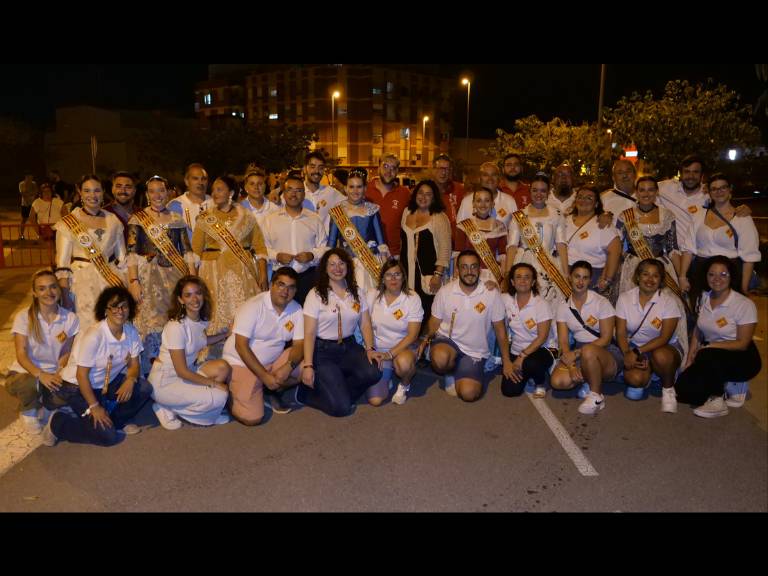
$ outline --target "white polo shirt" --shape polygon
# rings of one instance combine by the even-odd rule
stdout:
[[[65,381],[77,384],[76,374],[78,366],[91,368],[89,376],[91,386],[94,390],[103,389],[105,381],[106,368],[110,355],[112,356],[110,374],[110,381],[114,380],[126,367],[129,358],[138,358],[143,349],[140,335],[131,322],[125,322],[120,340],[116,339],[111,332],[105,319],[93,325],[82,335],[75,340],[68,364],[62,371],[61,376]]]
[[[632,208],[637,205],[637,200],[629,199],[616,192],[617,189],[615,187],[602,193],[601,201],[604,211],[612,213],[614,220],[625,210],[629,208]],[[634,198],[634,194],[628,194],[633,198]]]
[[[265,218],[269,214],[277,211],[281,208],[266,198],[261,208],[257,208],[250,202],[250,198],[246,198],[240,202],[240,205],[247,209],[254,215],[259,226],[263,231],[264,223]]]
[[[359,303],[355,301],[351,293],[347,292],[344,299],[340,299],[329,286],[328,297],[328,304],[323,304],[316,288],[312,288],[306,297],[303,311],[304,315],[317,320],[317,337],[326,340],[337,340],[339,336],[338,331],[338,314],[341,314],[342,333],[340,337],[345,338],[353,335],[356,327],[359,323],[362,313],[369,309],[364,293],[359,288],[361,297]]]
[[[584,304],[579,312],[585,324],[595,331],[600,332],[600,320],[615,316],[615,311],[609,300],[593,291],[589,290]],[[576,342],[583,343],[589,343],[594,341],[598,338],[586,330],[569,309],[572,307],[578,310],[572,301],[572,297],[558,305],[556,317],[557,322],[565,322],[569,330],[573,335]]]
[[[572,216],[567,216],[565,230],[565,239],[568,244],[568,262],[570,266],[577,261],[584,260],[588,262],[595,268],[603,269],[607,261],[607,246],[613,239],[619,237],[617,229],[612,225],[600,230],[597,217],[593,218],[576,232],[579,227],[574,224]]]
[[[514,213],[518,209],[517,204],[513,196],[498,189],[494,201],[494,205],[491,211],[490,216],[501,221],[508,228]],[[455,221],[460,222],[468,218],[473,215],[473,193],[467,193],[463,198]]]
[[[225,342],[222,358],[234,366],[246,366],[235,347],[236,335],[240,335],[248,338],[250,349],[262,365],[266,366],[271,364],[278,358],[285,348],[286,343],[292,340],[304,340],[304,319],[301,306],[294,300],[288,303],[282,313],[278,313],[272,302],[270,292],[266,291],[249,299],[237,309],[232,333]]]
[[[553,319],[553,314],[548,302],[536,295],[532,295],[524,307],[520,309],[516,297],[506,293],[501,296],[505,307],[507,323],[512,333],[511,353],[517,355],[531,344],[538,336],[538,323]],[[551,346],[551,324],[548,339],[543,345]]]
[[[204,321],[193,321],[186,317],[180,321],[170,320],[165,326],[162,333],[160,350],[157,360],[167,366],[173,367],[169,350],[183,350],[188,368],[193,369],[198,353],[207,346],[207,338],[205,331],[210,322]]]
[[[266,216],[262,230],[269,260],[275,270],[284,265],[277,262],[277,253],[297,254],[304,252],[313,252],[314,259],[306,263],[300,263],[294,260],[288,265],[299,274],[318,264],[321,257],[328,250],[327,243],[328,232],[317,214],[305,209],[295,218],[288,214],[284,206]]]
[[[723,303],[713,309],[711,308],[710,299],[711,292],[702,293],[702,299],[697,322],[697,326],[703,335],[703,340],[710,342],[735,341],[737,337],[737,326],[757,323],[757,309],[753,301],[736,291],[731,289],[730,294]]]
[[[487,291],[483,282],[479,281],[474,291],[468,295],[460,289],[460,280],[456,279],[441,287],[433,302],[431,315],[441,320],[438,335],[451,338],[463,353],[475,359],[488,358],[491,353],[488,346],[487,335],[493,322],[505,321],[505,311],[499,290]],[[453,326],[451,331],[451,321],[454,314]]]
[[[378,290],[373,289],[368,292],[367,301],[371,316],[375,340],[375,347],[377,351],[385,352],[390,350],[406,337],[409,323],[415,322],[422,323],[424,313],[420,298],[414,291],[406,295],[404,291],[393,301],[391,305],[387,305],[385,297],[378,298]]]
[[[63,347],[68,338],[77,334],[79,330],[79,320],[75,314],[59,305],[56,317],[51,324],[47,323],[42,314],[38,312],[38,320],[41,330],[43,342],[39,342],[31,336],[28,319],[29,307],[23,309],[15,315],[11,334],[19,334],[27,337],[27,354],[31,362],[37,367],[45,372],[54,373],[58,371],[58,361]],[[19,373],[28,373],[17,360],[10,365],[9,370]]]
[[[656,292],[644,307],[640,306],[639,298],[640,290],[638,286],[619,295],[615,311],[617,317],[624,319],[627,324],[627,337],[635,332],[642,321],[642,325],[630,340],[632,344],[639,347],[660,336],[664,319],[681,318],[681,312],[676,297],[665,290]],[[669,344],[677,343],[677,331],[675,331],[670,339]]]
[[[551,191],[547,199],[546,204],[555,210],[558,215],[565,217],[573,205],[576,195],[575,191],[564,201],[560,201]]]
[[[327,235],[330,227],[330,218],[329,211],[338,204],[347,198],[347,197],[331,186],[321,184],[316,192],[311,192],[305,183],[305,199],[302,206],[307,209],[315,212],[319,215]]]
[[[693,218],[693,223],[695,242],[694,254],[704,259],[716,255],[721,255],[731,258],[740,258],[746,262],[758,262],[762,259],[759,247],[759,236],[753,220],[750,216],[744,217],[735,217],[729,221],[738,235],[739,246],[737,250],[733,232],[727,224],[714,229],[707,226],[705,222],[706,216],[706,210],[700,210]]]

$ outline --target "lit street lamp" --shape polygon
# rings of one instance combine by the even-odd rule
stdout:
[[[331,122],[331,131],[332,147],[331,152],[332,160],[336,158],[335,147],[336,136],[335,131],[335,100],[340,97],[340,92],[335,90],[332,94],[332,99]]]
[[[428,159],[424,153],[425,146],[428,154],[428,146],[426,142],[426,124],[430,119],[428,115],[424,115],[423,118],[423,122],[422,145],[422,157],[426,166]]]
[[[465,163],[468,163],[468,152],[469,130],[469,122],[470,100],[471,81],[466,77],[462,79],[462,85],[465,85],[467,88],[467,104],[466,125],[466,129],[465,152]]]

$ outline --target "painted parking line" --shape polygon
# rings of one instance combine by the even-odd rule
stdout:
[[[573,440],[543,399],[539,399],[533,398],[532,394],[527,394],[527,396],[557,439],[568,456],[574,464],[581,475],[586,476],[598,476],[599,474]]]

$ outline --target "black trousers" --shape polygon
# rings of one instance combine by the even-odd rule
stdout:
[[[761,371],[761,361],[759,353],[755,344],[752,341],[745,351],[737,351],[712,348],[704,348],[698,352],[693,363],[684,371],[680,374],[675,385],[678,401],[697,406],[705,403],[710,396],[723,396],[726,382],[733,381],[742,382],[753,378]]]
[[[298,274],[297,286],[297,290],[294,298],[299,304],[303,306],[306,297],[309,291],[315,286],[317,273],[317,267],[313,266],[303,272]]]
[[[523,376],[520,382],[516,383],[504,377],[502,378],[501,389],[504,396],[510,397],[519,396],[523,393],[527,381],[531,377],[534,381],[535,385],[540,386],[544,385],[547,373],[554,361],[552,353],[547,349],[543,347],[537,350],[533,353],[524,358],[522,366]],[[511,355],[512,362],[517,359],[517,355]]]

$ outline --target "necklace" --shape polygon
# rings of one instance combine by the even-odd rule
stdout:
[[[657,209],[657,207],[654,203],[650,208],[646,208],[639,204],[638,203],[638,208],[642,213],[647,214]]]

